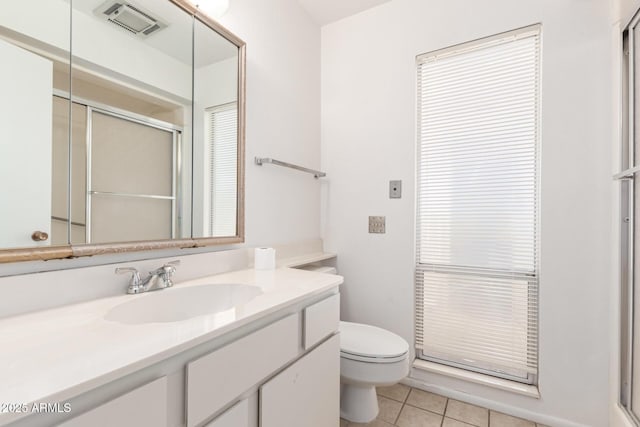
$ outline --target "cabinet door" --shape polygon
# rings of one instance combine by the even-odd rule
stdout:
[[[248,390],[256,386],[297,356],[300,339],[299,314],[292,314],[194,361],[187,365],[187,427],[199,426],[226,405],[232,402]]]
[[[59,425],[59,427],[88,427],[141,426],[167,427],[167,383],[166,376],[156,380],[110,401],[81,415]]]
[[[205,427],[258,427],[258,394],[256,393],[250,397],[239,402],[214,420],[206,425]]]
[[[340,349],[339,334],[332,337],[261,387],[260,392],[260,411],[261,427],[337,427],[339,423],[340,363]]]

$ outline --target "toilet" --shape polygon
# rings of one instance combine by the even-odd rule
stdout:
[[[341,417],[349,421],[361,423],[366,423],[375,419],[378,414],[378,403],[376,393],[376,386],[387,386],[395,384],[408,375],[409,369],[409,344],[401,337],[384,329],[369,325],[341,321],[339,329],[340,333],[340,365],[341,387],[340,411]]]
[[[396,384],[409,374],[409,344],[401,337],[387,330],[370,325],[341,321],[339,326],[340,336],[340,374],[341,380],[340,417],[352,422],[367,423],[374,420],[377,416],[379,411],[376,391],[376,386],[387,386]],[[329,274],[336,274],[336,268],[323,266],[306,269]]]

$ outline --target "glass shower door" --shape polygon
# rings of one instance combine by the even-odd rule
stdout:
[[[115,113],[87,107],[89,122],[87,149],[88,164],[86,209],[88,218],[86,234],[87,243],[94,243],[170,239],[175,237],[176,223],[176,168],[177,132],[140,119],[135,119]]]

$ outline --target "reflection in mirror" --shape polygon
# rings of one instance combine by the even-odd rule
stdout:
[[[194,97],[193,102],[194,132],[193,145],[194,149],[193,176],[194,193],[193,214],[193,232],[195,237],[233,236],[237,233],[238,155],[238,48],[230,42],[220,36],[203,23],[196,19],[194,30]]]
[[[61,0],[38,0],[27,2],[5,2],[0,13],[0,55],[2,59],[0,70],[0,125],[4,132],[0,142],[0,200],[0,248],[13,248],[67,244],[68,238],[65,223],[59,228],[55,218],[67,218],[66,202],[68,186],[67,179],[69,144],[69,102],[54,96],[55,91],[69,91],[68,75],[70,44],[69,38],[70,24],[68,4]],[[51,188],[60,186],[56,199],[52,197]]]
[[[191,179],[191,166],[192,44],[193,18],[168,1],[137,0],[133,3],[98,0],[73,0],[73,19],[72,102],[85,118],[84,129],[77,134],[81,141],[73,144],[72,163],[73,187],[71,228],[73,244],[155,240],[191,237]],[[86,184],[86,190],[75,187],[82,181]]]
[[[45,252],[53,257],[121,250],[116,242],[134,242],[126,249],[170,247],[169,239],[224,237],[226,243],[242,241],[242,129],[244,58],[243,42],[205,18],[192,16],[196,9],[181,0],[35,0],[27,2],[6,2],[0,15],[0,53],[4,59],[0,72],[0,122],[5,133],[0,140],[0,178],[5,184],[0,191],[0,250],[5,261],[26,252],[26,259],[38,258]],[[32,253],[27,249],[42,246],[60,246],[59,250]],[[183,240],[172,246],[190,246],[197,243]],[[161,241],[146,246],[145,241]],[[23,253],[11,248],[26,248]]]

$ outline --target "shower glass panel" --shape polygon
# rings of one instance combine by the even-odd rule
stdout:
[[[89,187],[87,203],[87,210],[90,214],[90,222],[87,228],[87,243],[141,240],[156,240],[173,238],[175,234],[176,183],[175,164],[177,145],[177,133],[172,130],[104,111],[99,111],[89,108],[90,128],[88,145],[90,170],[88,177]]]

